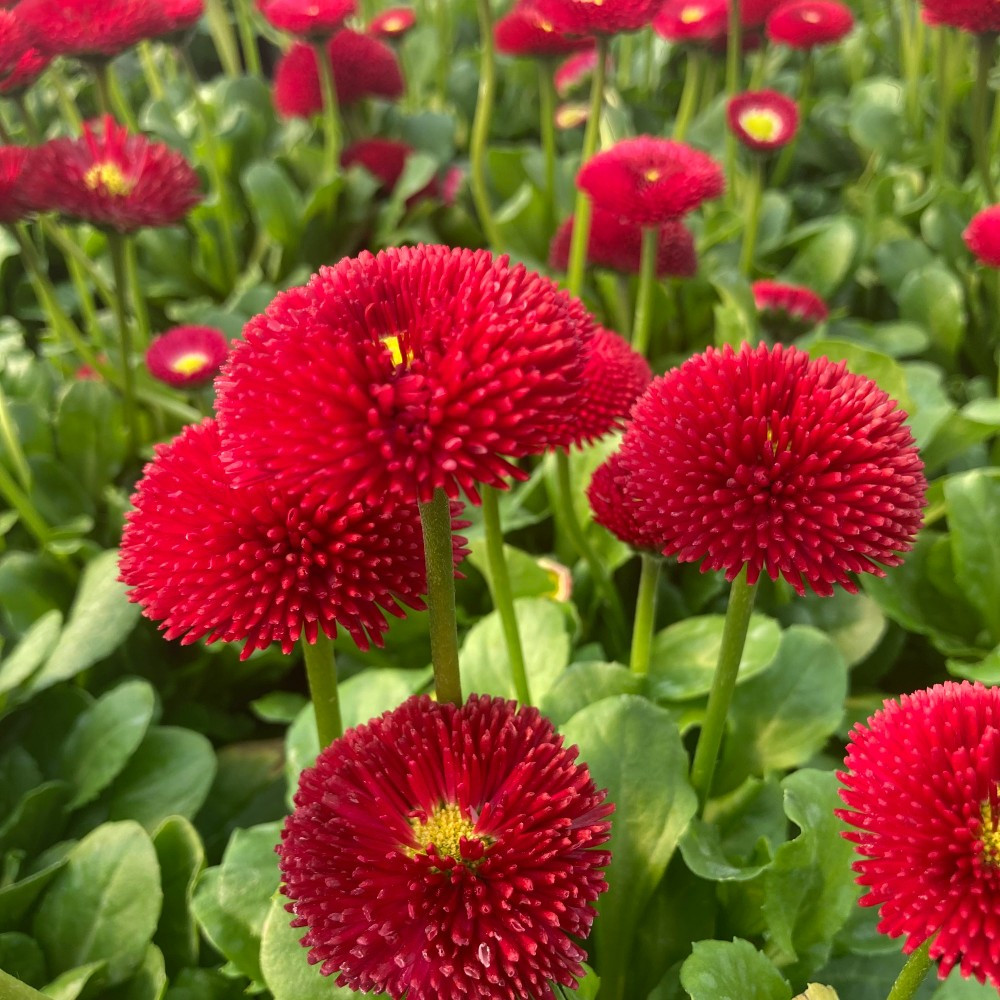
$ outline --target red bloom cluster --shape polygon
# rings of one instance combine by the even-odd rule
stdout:
[[[832,44],[840,40],[850,32],[854,23],[853,16],[849,8],[834,0],[790,0],[780,5],[766,20],[766,35],[774,42],[798,49],[808,49],[816,46]]]
[[[415,13],[408,7],[399,7],[386,10],[373,17],[368,28],[368,33],[376,37],[390,40],[402,37],[414,27],[416,22]]]
[[[515,56],[552,57],[594,46],[592,40],[578,36],[569,36],[556,29],[551,21],[541,14],[534,0],[521,0],[510,12],[496,23],[494,31],[496,46],[499,52]]]
[[[920,0],[923,7],[923,17],[928,24],[939,26],[951,26],[967,32],[976,33],[993,33],[1000,32],[1000,7],[992,0]]]
[[[762,152],[772,151],[787,145],[794,138],[798,125],[798,110],[795,101],[773,90],[762,90],[735,95],[727,104],[727,118],[730,129],[741,144],[751,149]]]
[[[597,50],[591,42],[588,47],[564,60],[558,67],[554,74],[554,81],[557,92],[561,97],[566,95],[590,79],[595,71],[597,63]]]
[[[277,850],[294,926],[309,928],[301,942],[325,975],[339,973],[337,983],[359,992],[384,992],[395,1000],[437,1000],[448,995],[483,1000],[553,997],[550,982],[575,987],[586,954],[576,941],[588,934],[596,912],[592,905],[606,887],[602,872],[611,857],[601,846],[609,839],[611,806],[548,720],[533,708],[518,709],[514,703],[475,694],[460,708],[415,696],[390,713],[350,731],[320,754],[315,766],[304,771]]]
[[[601,0],[600,4],[591,0],[535,0],[540,13],[550,21],[559,31],[575,35],[615,34],[639,30],[649,24],[663,0]]]
[[[597,154],[584,164],[577,176],[577,185],[591,196],[594,205],[643,226],[653,226],[691,211],[704,201],[721,195],[725,187],[722,168],[708,155],[679,142],[648,136],[622,140],[609,149]]]
[[[977,213],[972,219],[963,234],[963,239],[970,250],[980,262],[994,268],[1000,268],[1000,205],[995,205]]]
[[[808,585],[820,595],[831,595],[835,583],[854,593],[857,588],[849,573],[885,573],[876,563],[892,566],[902,562],[899,553],[909,549],[921,523],[926,483],[917,449],[905,422],[907,416],[875,383],[823,358],[815,360],[794,348],[743,345],[741,351],[708,349],[655,381],[636,404],[622,447],[622,467],[628,475],[641,517],[665,539],[664,554],[676,554],[681,561],[701,561],[703,570],[722,569],[730,581],[747,565],[750,584],[764,571],[774,580],[780,575],[801,595]]]
[[[25,166],[29,152],[25,147],[9,146],[0,146],[0,224],[19,222],[31,211],[32,206],[24,191]]]
[[[823,299],[810,289],[800,286],[768,280],[760,280],[751,285],[756,307],[764,326],[778,334],[796,335],[812,328],[828,318],[829,310]]]
[[[929,956],[939,962],[938,975],[943,979],[958,965],[961,975],[1000,987],[1000,711],[1000,688],[987,688],[979,684],[947,682],[891,702],[853,730],[841,779],[841,797],[848,807],[837,814],[857,830],[845,833],[862,857],[854,866],[860,884],[869,888],[860,904],[880,907],[879,932],[895,937],[906,935],[904,951],[910,953],[931,937]]]
[[[52,211],[125,234],[145,226],[165,226],[178,222],[200,200],[198,176],[182,155],[162,144],[151,143],[142,136],[130,135],[107,115],[96,127],[91,123],[85,124],[83,136],[79,139],[59,138],[46,142],[31,153],[31,168],[24,178],[25,195],[39,211]]]
[[[319,39],[328,37],[340,29],[347,18],[356,12],[356,0],[257,0],[257,6],[264,18],[277,29],[300,36]]]
[[[622,219],[616,214],[596,207],[593,212],[588,240],[587,258],[593,265],[625,273],[638,273],[640,269],[642,226]],[[658,226],[658,238],[656,276],[691,277],[697,272],[697,258],[692,234],[680,220],[670,219]],[[554,237],[550,248],[549,265],[553,270],[566,271],[572,239],[573,217],[561,224]]]
[[[628,474],[622,469],[620,452],[616,452],[597,468],[586,491],[595,520],[622,541],[636,549],[660,552],[664,543],[662,533],[655,531],[640,514],[630,487]]]
[[[173,329],[154,339],[146,353],[146,362],[151,375],[161,381],[176,387],[200,384],[212,379],[228,354],[228,342],[224,334],[218,329],[200,326],[181,326]]]

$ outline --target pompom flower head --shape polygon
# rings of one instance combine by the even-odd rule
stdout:
[[[74,56],[86,59],[109,59],[146,38],[153,38],[170,30],[169,19],[162,6],[149,0],[22,0],[17,9],[17,15],[27,30],[33,34],[37,44],[46,54]]]
[[[552,22],[541,13],[533,0],[521,0],[511,11],[497,22],[494,31],[497,50],[511,56],[554,57],[592,46],[592,40],[578,36],[568,36],[555,28]]]
[[[811,329],[828,318],[829,310],[823,299],[810,289],[802,286],[767,280],[760,280],[752,284],[754,300],[762,325],[775,336],[796,336]]]
[[[819,595],[831,595],[835,583],[854,593],[858,587],[849,574],[863,572],[885,575],[880,565],[898,566],[920,527],[926,489],[923,467],[903,412],[874,382],[824,358],[814,359],[794,348],[743,345],[741,350],[711,348],[656,380],[637,402],[622,445],[622,467],[630,477],[640,516],[665,538],[664,554],[677,556],[681,562],[700,561],[702,570],[723,570],[730,581],[746,566],[749,584],[765,571],[774,580],[780,575],[801,595],[808,584]]]
[[[228,342],[224,334],[218,329],[199,326],[181,326],[168,331],[154,340],[147,351],[146,360],[150,373],[160,381],[178,387],[200,384],[212,380],[228,353]]]
[[[970,33],[993,33],[1000,32],[1000,6],[991,0],[921,0],[924,20],[929,24],[939,26],[951,26]]]
[[[381,12],[371,19],[368,29],[369,34],[388,41],[401,38],[409,32],[416,24],[415,12],[409,7],[396,7]]]
[[[878,930],[892,937],[905,936],[904,952],[909,953],[931,938],[929,954],[943,980],[956,965],[962,975],[1000,987],[1000,799],[1000,688],[987,688],[979,684],[947,682],[891,702],[851,733],[840,794],[848,808],[838,811],[840,818],[857,829],[845,833],[863,859],[853,864],[860,884],[869,889],[860,904],[880,907]]]
[[[539,12],[549,20],[555,28],[568,34],[581,35],[605,34],[610,35],[638,30],[648,25],[663,0],[602,0],[598,3],[593,0],[536,0]]]
[[[32,206],[25,194],[25,167],[28,157],[28,148],[15,146],[0,146],[0,224],[19,222],[29,214]]]
[[[854,22],[852,13],[848,7],[834,0],[790,0],[775,9],[766,20],[766,33],[772,41],[794,48],[806,49],[838,42],[851,31]]]
[[[176,223],[200,200],[198,176],[181,154],[162,144],[152,143],[142,136],[130,134],[106,115],[96,129],[92,123],[86,123],[80,139],[58,138],[47,142],[32,153],[30,169],[25,180],[27,194],[39,210],[52,211],[124,234],[146,226],[164,226]]]
[[[275,28],[298,36],[320,39],[331,36],[341,28],[347,18],[356,12],[356,0],[257,0],[257,6],[264,18]]]
[[[730,130],[741,144],[754,151],[769,152],[787,145],[794,137],[798,126],[799,116],[795,101],[780,93],[770,90],[763,90],[739,94],[730,99],[727,105],[727,118]]]
[[[609,839],[611,806],[549,722],[533,708],[517,709],[514,702],[474,694],[462,708],[414,696],[392,712],[348,732],[319,755],[315,766],[304,771],[277,850],[293,926],[308,928],[302,942],[325,975],[339,973],[336,983],[361,992],[383,992],[395,1000],[434,1000],[459,996],[473,1000],[553,1000],[552,982],[573,987],[582,975],[580,939],[588,935],[595,913],[592,905],[606,887],[602,871],[611,858],[601,847]]]
[[[1000,204],[982,210],[974,216],[963,233],[964,242],[980,262],[994,268],[1000,268]]]
[[[617,538],[635,549],[659,552],[663,545],[662,534],[652,529],[647,521],[640,516],[629,485],[629,477],[622,468],[620,452],[615,452],[595,470],[587,490],[587,496],[596,522],[608,530]]]
[[[718,197],[725,190],[722,168],[708,155],[679,142],[647,136],[619,141],[612,147],[595,155],[583,165],[577,177],[577,185],[590,195],[594,205],[643,226],[653,226],[692,211],[706,200]]]

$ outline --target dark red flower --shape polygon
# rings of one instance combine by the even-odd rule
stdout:
[[[775,9],[766,20],[766,33],[770,40],[793,48],[806,49],[839,41],[851,31],[854,23],[853,16],[849,8],[834,0],[789,0]]]
[[[34,36],[36,45],[49,55],[66,55],[84,58],[110,58],[144,39],[155,37],[170,30],[167,16],[161,4],[150,0],[22,0],[17,9],[17,16]]]
[[[371,640],[379,646],[386,627],[384,612],[403,617],[399,603],[422,610],[426,583],[421,527],[416,505],[399,504],[389,516],[381,505],[330,504],[321,499],[302,499],[261,481],[234,489],[219,459],[219,434],[214,420],[187,427],[172,443],[158,445],[131,500],[135,509],[127,514],[120,559],[121,580],[129,586],[129,599],[142,605],[144,616],[159,622],[168,639],[244,642],[243,657],[276,641],[288,653],[301,635],[313,643],[320,629],[333,639],[339,626],[347,631],[362,650]],[[455,563],[465,556],[464,538],[454,537]]]
[[[367,97],[378,97],[388,100],[397,100],[404,93],[404,84],[398,61],[391,47],[374,37],[345,29],[332,37],[328,42],[338,102],[345,107]],[[315,53],[310,45],[296,42],[277,64],[274,83],[274,99],[277,110],[285,117],[307,117],[322,112],[322,93]]]
[[[1000,268],[1000,204],[981,211],[973,217],[963,234],[963,239],[970,250],[980,262],[994,268]]]
[[[552,22],[539,12],[537,5],[531,0],[520,0],[510,12],[496,23],[494,31],[496,46],[499,52],[514,56],[553,57],[593,46],[592,39],[575,36],[568,36],[555,28]]]
[[[622,466],[629,476],[641,516],[667,540],[663,552],[685,562],[701,561],[702,571],[723,569],[731,581],[746,564],[750,584],[764,571],[774,580],[780,575],[801,595],[808,584],[818,595],[831,595],[835,583],[854,593],[858,587],[848,574],[862,572],[885,575],[879,564],[898,566],[920,527],[926,484],[918,452],[902,411],[875,383],[823,358],[814,360],[795,348],[742,345],[741,351],[708,349],[655,381],[635,405],[622,447]]]
[[[393,190],[401,177],[413,148],[401,141],[376,137],[360,140],[349,147],[342,153],[342,166],[347,167],[358,163],[382,183],[378,192],[384,194]],[[406,200],[408,206],[435,193],[438,186],[437,179],[433,176],[424,187]]]
[[[597,64],[597,52],[592,42],[586,48],[564,60],[557,68],[554,74],[554,80],[557,92],[561,96],[565,96],[578,87],[589,81],[593,74]]]
[[[604,527],[620,540],[636,549],[659,552],[665,542],[662,534],[651,529],[648,522],[641,517],[629,487],[629,478],[621,466],[620,452],[615,452],[596,469],[587,490],[588,499],[596,522]]]
[[[391,41],[408,33],[416,25],[416,18],[412,9],[405,7],[397,7],[383,11],[371,19],[368,29],[368,33],[376,37]]]
[[[31,212],[33,206],[25,193],[25,167],[28,157],[28,148],[13,146],[0,146],[0,224],[19,222]]]
[[[682,143],[650,136],[641,136],[620,141],[610,148],[597,154],[584,164],[577,176],[577,186],[589,194],[594,205],[643,226],[653,226],[691,211],[704,201],[721,196],[725,185],[722,169],[711,157]]]
[[[592,216],[588,242],[587,258],[593,265],[625,273],[638,273],[640,269],[642,226],[622,219],[613,213],[595,207]],[[656,273],[658,277],[691,277],[697,272],[697,258],[692,234],[680,220],[670,219],[659,225]],[[550,248],[549,265],[554,270],[563,271],[567,269],[573,229],[573,217],[561,224],[554,237]]]
[[[182,32],[191,27],[199,20],[205,10],[203,0],[161,0],[161,5],[167,21],[166,31],[162,33],[171,35]]]
[[[466,179],[466,175],[460,166],[453,165],[445,171],[441,184],[441,198],[445,204],[451,206],[456,204],[462,187]]]
[[[212,380],[228,353],[229,345],[225,335],[218,329],[201,326],[179,326],[154,339],[146,353],[146,363],[151,374],[159,380],[176,387],[200,384]]]
[[[838,816],[856,829],[845,833],[863,859],[853,864],[860,884],[869,888],[860,905],[880,907],[878,931],[892,937],[907,936],[903,949],[908,954],[931,938],[929,954],[943,980],[958,965],[961,976],[1000,987],[1000,799],[1000,688],[949,681],[886,703],[865,725],[857,724],[851,734],[840,794],[848,809],[838,810]]]
[[[591,0],[535,0],[540,13],[552,22],[555,28],[568,34],[583,35],[605,34],[610,35],[638,30],[648,25],[663,0],[601,0],[600,4]]]
[[[602,872],[611,855],[600,847],[609,839],[612,807],[596,789],[587,769],[538,710],[475,694],[461,708],[413,696],[395,710],[351,731],[320,753],[315,766],[304,771],[277,851],[293,926],[308,928],[302,942],[321,972],[356,991],[385,993],[394,1000],[434,1000],[459,996],[473,1000],[553,1000],[552,983],[575,987],[586,955],[578,941],[588,935],[596,912],[592,904],[607,887]]]
[[[786,1],[784,0],[741,0],[740,12],[743,29],[757,29],[763,27],[769,16]]]
[[[825,321],[829,314],[828,307],[822,298],[806,287],[769,280],[761,280],[753,283],[752,290],[756,307],[763,325],[774,333],[790,335],[800,334]]]
[[[300,36],[319,39],[328,37],[341,29],[346,19],[357,11],[355,0],[257,0],[257,6],[264,18],[277,29]]]
[[[764,152],[775,150],[787,145],[794,138],[799,122],[798,109],[795,101],[780,93],[770,90],[762,90],[739,94],[730,99],[727,105],[727,118],[730,129],[742,145],[754,150]]]
[[[666,0],[653,20],[652,25],[657,34],[673,43],[702,43],[726,37],[728,25],[728,0]]]
[[[33,36],[15,13],[0,9],[0,79],[13,70],[24,53],[34,46]]]
[[[0,95],[9,96],[14,96],[31,86],[38,77],[51,61],[51,57],[45,55],[38,47],[31,47],[24,50],[18,59],[11,64],[6,74],[0,78]]]
[[[430,499],[438,486],[454,497],[462,490],[477,502],[477,482],[503,488],[506,476],[526,477],[509,459],[544,451],[563,427],[565,408],[578,388],[583,361],[582,347],[595,321],[551,281],[483,251],[457,250],[441,246],[391,248],[322,268],[305,287],[282,292],[264,314],[251,320],[217,381],[218,406],[228,469],[239,485],[266,474],[279,483],[316,488],[326,496],[348,492],[363,503]]]
[[[992,0],[921,0],[924,20],[929,24],[937,26],[952,26],[971,33],[993,33],[1000,32],[1000,7]]]
[[[151,143],[143,136],[131,135],[107,116],[96,125],[86,122],[83,135],[80,139],[58,138],[47,142],[32,152],[29,171],[25,175],[25,193],[39,211],[50,211],[124,233],[146,226],[165,226],[178,222],[200,200],[198,176],[182,155],[163,144]]]

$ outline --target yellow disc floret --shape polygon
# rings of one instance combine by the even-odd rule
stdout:
[[[408,367],[414,356],[412,350],[408,350],[404,359],[400,338],[396,335],[389,335],[381,338],[383,343],[388,350],[392,358],[394,365]]]
[[[89,189],[95,191],[101,190],[105,194],[121,197],[129,195],[135,187],[134,182],[128,178],[116,164],[106,161],[96,163],[88,169],[84,175],[84,182]]]
[[[755,140],[762,142],[774,141],[780,133],[781,123],[779,116],[769,109],[761,108],[752,108],[742,113],[739,117],[739,122],[744,131]]]
[[[421,846],[420,849],[406,849],[411,857],[419,853],[425,853],[432,844],[438,855],[461,859],[460,846],[462,838],[472,839],[476,837],[472,822],[464,817],[457,804],[449,803],[440,806],[432,812],[426,821],[412,820],[411,824],[415,838]]]
[[[981,810],[982,828],[980,834],[980,840],[983,846],[982,858],[984,862],[995,867],[1000,867],[1000,831],[994,821],[990,804],[988,800],[982,803]]]
[[[650,183],[654,183],[660,179],[662,175],[662,171],[657,168],[650,168],[645,171],[643,175],[646,181]]]
[[[680,12],[680,21],[684,24],[693,24],[699,22],[704,18],[706,11],[704,7],[700,6],[686,6]]]
[[[202,369],[212,361],[205,353],[195,351],[191,351],[183,354],[170,361],[169,366],[171,370],[179,374],[186,375],[190,375]]]

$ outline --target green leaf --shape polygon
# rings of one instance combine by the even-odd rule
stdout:
[[[36,554],[17,551],[5,555],[0,561],[0,607],[4,620],[15,634],[22,635],[39,619],[52,609],[62,611],[72,598],[72,587],[67,579],[64,567],[49,554]]]
[[[123,769],[141,742],[152,719],[156,701],[153,689],[145,680],[133,680],[124,682],[100,698],[80,716],[63,744],[62,759],[62,775],[75,789],[68,807],[76,808],[93,800]]]
[[[696,818],[691,822],[681,839],[679,846],[685,862],[691,872],[702,878],[717,882],[728,881],[745,881],[755,878],[767,867],[766,863],[750,865],[735,864],[724,854],[719,828]]]
[[[166,991],[167,981],[163,955],[155,944],[150,944],[147,948],[141,964],[133,976],[118,986],[103,993],[102,1000],[161,1000]]]
[[[598,788],[606,788],[616,809],[612,817],[611,862],[607,874],[609,889],[598,902],[599,916],[594,926],[593,939],[603,986],[611,996],[623,996],[630,963],[630,951],[644,909],[665,872],[680,837],[697,808],[696,796],[687,781],[688,761],[676,725],[669,713],[638,696],[625,695],[604,700],[579,711],[562,729],[567,745],[577,744]]]
[[[13,652],[0,663],[0,695],[10,692],[27,680],[50,654],[56,643],[62,626],[62,616],[60,612],[53,610],[43,614],[25,633]]]
[[[509,545],[504,545],[504,554],[511,586],[512,593],[515,598],[532,597],[555,598],[560,581],[554,572],[542,565],[535,556]],[[468,560],[483,576],[489,584],[492,575],[489,568],[485,537],[471,541]]]
[[[56,416],[57,443],[62,461],[92,499],[100,498],[104,488],[121,470],[126,454],[126,436],[121,403],[106,384],[95,380],[78,380],[70,385],[60,402]]]
[[[215,949],[222,954],[235,970],[253,982],[262,982],[259,959],[260,941],[245,924],[223,908],[219,901],[220,867],[205,869],[198,881],[192,901],[192,911],[202,932]]]
[[[540,710],[559,728],[580,710],[603,699],[624,694],[640,694],[643,686],[643,680],[621,664],[595,661],[571,664],[539,701]]]
[[[248,195],[251,211],[256,225],[267,233],[269,237],[283,247],[290,249],[297,243],[301,235],[301,226],[299,222],[303,216],[302,198],[285,171],[273,161],[257,161],[242,172],[242,183]]]
[[[22,797],[13,811],[8,814],[0,825],[0,856],[10,849],[20,848],[36,852],[54,841],[62,830],[65,819],[65,805],[69,795],[69,786],[61,781],[52,781],[38,785]]]
[[[21,920],[55,876],[66,865],[66,859],[62,858],[16,882],[11,883],[0,888],[0,931],[11,930],[19,925]]]
[[[166,995],[166,1000],[245,1000],[244,984],[241,978],[228,976],[216,969],[198,968],[187,968],[171,979],[170,987]]]
[[[822,297],[828,298],[840,287],[852,270],[861,242],[856,224],[841,215],[824,223],[821,229],[806,242],[796,255],[783,275],[783,280],[809,287]]]
[[[868,78],[855,86],[851,92],[848,128],[851,139],[867,152],[879,152],[890,156],[902,147],[906,134],[902,116],[902,93],[898,81],[888,78]]]
[[[681,967],[681,984],[693,1000],[790,1000],[792,993],[789,985],[768,958],[747,941],[737,938],[730,942],[718,941],[695,942],[692,954]]]
[[[102,960],[71,969],[57,977],[44,988],[44,995],[52,1000],[76,1000],[89,984],[92,979],[99,983],[103,981],[102,976],[107,962]]]
[[[162,822],[152,837],[161,873],[163,903],[154,941],[163,954],[166,967],[171,972],[197,964],[199,947],[197,928],[190,910],[196,881],[205,864],[204,850],[199,835],[187,819],[181,816],[171,816]]]
[[[964,293],[961,283],[955,275],[940,264],[934,263],[911,272],[902,284],[898,297],[901,319],[920,324],[927,330],[940,353],[949,359],[955,356],[964,338],[967,320]]]
[[[824,632],[840,652],[849,668],[859,664],[875,650],[885,633],[888,623],[877,602],[861,592],[852,594],[842,589],[836,589],[830,598],[811,595],[800,597],[777,610],[783,625],[801,624],[814,626]]]
[[[66,971],[94,961],[105,960],[104,984],[111,987],[128,979],[140,965],[156,928],[162,901],[158,863],[151,839],[138,823],[126,822],[105,824],[92,831],[69,852],[66,865],[58,874],[41,901],[34,922],[34,935],[44,948],[51,970]]]
[[[46,980],[44,955],[36,942],[29,935],[18,932],[0,933],[0,967],[28,985],[36,987],[41,986]],[[1,989],[0,996],[5,996]]]

